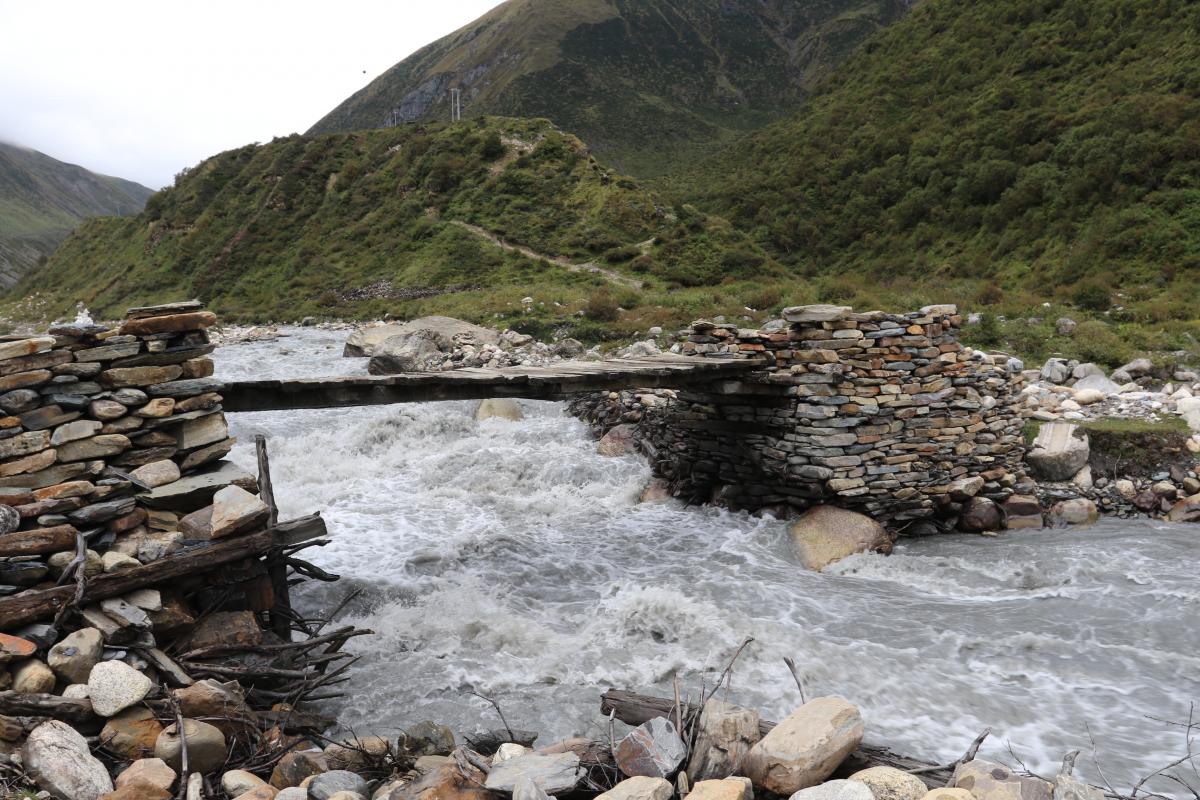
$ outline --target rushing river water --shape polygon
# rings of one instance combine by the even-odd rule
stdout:
[[[600,458],[585,428],[556,403],[523,402],[524,421],[473,421],[474,403],[452,402],[362,409],[231,415],[240,442],[233,458],[253,472],[252,436],[269,436],[275,489],[286,518],[320,510],[330,525],[332,545],[306,553],[316,564],[344,576],[340,583],[309,590],[301,602],[330,606],[355,587],[365,591],[344,619],[378,632],[349,646],[363,657],[336,712],[357,731],[388,733],[425,718],[446,722],[460,732],[499,726],[492,710],[468,691],[495,695],[512,726],[541,731],[543,742],[571,734],[602,734],[598,695],[609,686],[669,695],[674,673],[694,695],[720,671],[745,637],[755,637],[734,668],[732,698],[778,720],[800,701],[782,657],[795,658],[809,694],[841,694],[864,709],[869,739],[910,755],[952,761],[986,725],[996,731],[983,752],[1012,763],[1007,745],[1033,770],[1052,774],[1065,751],[1081,748],[1080,769],[1097,781],[1086,727],[1095,733],[1102,770],[1120,788],[1184,753],[1182,731],[1146,716],[1183,721],[1200,695],[1200,528],[1113,520],[1082,530],[1014,533],[997,538],[947,536],[901,542],[893,556],[856,555],[819,574],[802,571],[790,550],[785,523],[712,509],[636,502],[650,471],[638,457]],[[340,357],[344,333],[294,328],[278,341],[225,346],[216,353],[219,378],[361,374],[365,363]]]

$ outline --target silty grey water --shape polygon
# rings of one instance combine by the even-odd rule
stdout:
[[[365,593],[348,620],[379,632],[350,645],[362,658],[344,699],[331,704],[345,726],[384,734],[428,718],[467,732],[499,724],[490,708],[467,691],[496,695],[512,726],[541,731],[543,742],[573,734],[607,735],[598,713],[598,694],[612,686],[668,695],[675,672],[694,694],[717,674],[746,636],[756,640],[736,662],[732,698],[778,720],[800,700],[781,658],[795,657],[809,694],[840,694],[863,707],[870,739],[909,755],[952,761],[985,725],[996,729],[984,752],[1012,763],[1006,744],[1033,770],[1050,775],[1066,750],[1081,749],[1084,774],[1098,781],[1086,728],[1095,733],[1103,772],[1120,788],[1184,753],[1182,731],[1146,717],[1185,720],[1200,691],[1200,584],[1195,575],[1200,529],[1141,521],[1110,521],[1082,530],[1014,533],[997,538],[949,536],[902,542],[893,556],[857,555],[818,575],[800,569],[789,548],[785,523],[677,503],[637,504],[650,470],[639,457],[600,458],[584,426],[565,414],[562,404],[523,402],[524,421],[473,421],[473,402],[232,415],[238,463],[253,471],[252,435],[269,435],[276,491],[286,517],[322,511],[333,534],[333,544],[307,553],[316,564],[343,575],[341,583],[309,591],[301,601],[316,609],[361,586]],[[217,351],[218,378],[362,374],[364,362],[339,357],[345,333],[296,328],[277,340],[226,346]]]

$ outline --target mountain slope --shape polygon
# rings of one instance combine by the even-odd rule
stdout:
[[[629,285],[664,290],[771,273],[772,264],[721,220],[709,219],[691,209],[671,210],[646,190],[600,166],[576,137],[558,131],[548,121],[481,118],[467,122],[310,137],[293,136],[220,154],[181,175],[175,186],[155,195],[137,218],[92,220],[81,226],[54,254],[44,270],[19,285],[9,299],[23,299],[25,313],[64,314],[80,299],[100,315],[118,315],[125,307],[198,295],[228,319],[297,319],[309,314],[367,317],[440,311],[480,320],[521,309],[524,296],[535,294],[546,309],[525,309],[533,325],[580,311],[593,318],[614,317],[617,303],[634,308],[651,295]]]
[[[51,252],[83,218],[94,216],[130,215],[141,210],[153,190],[133,182],[97,174],[78,166],[59,161],[37,151],[0,142],[0,287],[9,287]]]
[[[527,0],[509,0],[472,24],[428,46],[393,67],[321,119],[310,132],[320,133],[375,128],[402,122],[449,118],[449,89],[461,87],[464,115],[485,114],[547,118],[582,137],[601,157],[623,171],[647,177],[657,175],[701,152],[797,107],[816,82],[868,35],[899,18],[912,0]]]
[[[771,126],[695,169],[674,188],[748,232],[804,275],[842,275],[822,280],[826,299],[880,302],[892,291],[931,290],[944,295],[946,285],[974,283],[980,302],[1025,310],[1044,299],[1068,300],[1119,322],[1196,327],[1200,268],[1200,4],[1183,0],[1008,0],[984,3],[928,0],[873,39],[844,64],[800,114]]]

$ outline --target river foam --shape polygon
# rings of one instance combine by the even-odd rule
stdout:
[[[348,728],[386,733],[428,717],[465,732],[499,724],[490,708],[467,692],[495,694],[512,726],[539,730],[543,741],[572,734],[602,734],[598,695],[609,686],[668,694],[675,672],[693,696],[718,673],[746,637],[755,637],[734,669],[731,698],[778,719],[798,704],[798,693],[781,659],[795,658],[809,694],[841,694],[864,708],[870,739],[915,756],[955,759],[985,725],[997,731],[983,752],[1010,762],[1006,743],[1033,769],[1050,773],[1067,750],[1082,749],[1081,770],[1096,780],[1087,730],[1095,732],[1107,777],[1122,786],[1181,754],[1182,736],[1145,715],[1186,720],[1190,701],[1200,697],[1200,639],[1196,563],[1200,539],[1194,528],[1112,520],[1084,530],[1012,533],[1001,537],[947,536],[901,542],[894,556],[856,555],[817,575],[798,568],[783,522],[668,502],[639,505],[636,498],[650,474],[642,459],[599,457],[585,427],[554,403],[521,402],[525,420],[474,422],[474,403],[451,402],[361,409],[231,415],[238,462],[253,470],[252,436],[268,434],[277,495],[286,516],[322,511],[334,536],[331,545],[307,553],[315,563],[344,577],[337,585],[309,587],[299,601],[314,609],[331,605],[353,589],[363,590],[344,619],[378,632],[350,645],[361,657],[346,698],[331,705]],[[286,339],[221,347],[216,356],[219,378],[362,373],[363,361],[340,358],[342,334],[291,328]]]

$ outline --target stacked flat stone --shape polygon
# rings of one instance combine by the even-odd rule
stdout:
[[[216,320],[198,301],[133,309],[118,328],[78,324],[53,326],[45,336],[0,341],[0,430],[0,595],[9,594],[55,576],[75,556],[77,534],[84,534],[89,552],[89,569],[114,571],[154,560],[181,548],[181,537],[167,498],[197,479],[185,477],[213,467],[232,447],[209,354],[214,350],[205,330]]]
[[[781,504],[801,509],[822,502],[853,508],[898,526],[915,519],[951,518],[960,511],[962,478],[983,478],[974,493],[1000,502],[1009,497],[1022,476],[1023,439],[1019,363],[1004,355],[990,355],[966,349],[957,340],[956,331],[963,321],[954,306],[930,306],[909,314],[857,313],[847,307],[820,305],[785,309],[782,319],[755,330],[698,320],[676,350],[690,356],[756,358],[764,361],[764,372],[724,383],[711,392],[680,391],[647,405],[642,392],[629,395],[639,401],[632,410],[617,394],[608,400],[620,421],[638,420],[641,447],[656,463],[658,471],[673,482],[676,493],[752,510]],[[593,407],[589,417],[606,416]]]

